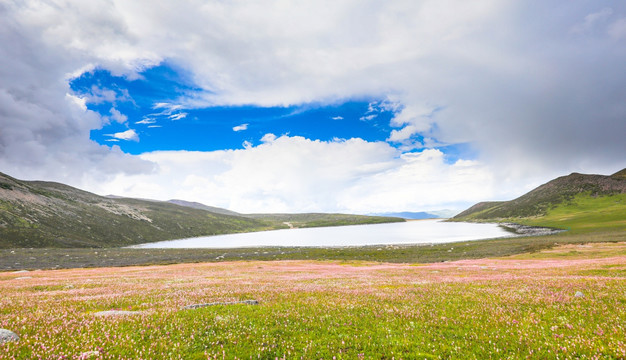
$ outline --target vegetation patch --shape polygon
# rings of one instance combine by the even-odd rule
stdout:
[[[166,266],[34,271],[29,286],[75,286],[62,294],[45,291],[38,294],[36,300],[26,298],[18,281],[0,281],[0,327],[15,331],[20,337],[20,341],[0,345],[2,356],[15,359],[50,358],[77,358],[88,352],[97,352],[97,358],[111,359],[158,358],[185,359],[230,358],[386,358],[408,359],[423,358],[622,358],[626,355],[624,320],[626,316],[626,284],[622,277],[598,276],[596,272],[608,271],[603,267],[625,264],[625,256],[593,261],[567,260],[471,260],[415,266],[399,264],[374,264],[355,266],[330,261],[230,262],[215,264],[183,264]],[[210,306],[191,310],[183,310],[185,305],[220,302],[227,304],[246,299],[258,299],[258,305],[239,304]],[[132,312],[132,316],[97,316],[101,311],[124,314]],[[82,285],[98,283],[99,288],[87,288]],[[0,273],[0,277],[12,277],[12,273]]]

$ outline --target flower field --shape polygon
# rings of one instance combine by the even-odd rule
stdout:
[[[18,333],[20,341],[0,344],[0,358],[5,359],[273,359],[277,358],[332,359],[415,359],[424,358],[495,359],[539,358],[626,359],[626,258],[622,246],[596,257],[567,256],[571,251],[547,254],[538,259],[514,258],[470,260],[422,265],[328,261],[255,261],[112,268],[0,272],[0,327]],[[181,309],[186,305],[258,299],[259,304],[225,304],[192,309]]]

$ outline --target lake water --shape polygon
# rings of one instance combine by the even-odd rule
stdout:
[[[403,244],[431,244],[484,239],[511,236],[511,234],[496,224],[483,224],[452,222],[444,222],[440,220],[422,220],[397,223],[313,228],[291,229],[246,233],[200,237],[149,243],[132,246],[136,248],[228,248],[251,247],[334,247],[357,246]]]

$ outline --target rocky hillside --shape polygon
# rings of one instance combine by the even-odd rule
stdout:
[[[544,216],[551,209],[562,204],[566,204],[579,196],[585,196],[593,198],[622,194],[626,194],[626,169],[610,176],[598,175],[590,175],[575,173],[555,179],[514,200],[502,202],[481,202],[462,212],[452,219],[463,221],[471,220],[477,221],[484,220],[537,217]]]
[[[103,197],[59,183],[36,181],[22,181],[0,173],[0,248],[79,247],[115,247],[150,242],[198,236],[288,228],[286,221],[297,220],[299,226],[329,226],[379,222],[402,221],[401,219],[333,214],[317,214],[313,216],[305,214],[277,216],[273,215],[243,215],[234,212],[197,203],[175,200],[168,202],[123,198],[111,196]]]
[[[214,213],[204,210],[181,206],[165,202],[120,198],[103,197],[58,183],[34,181],[21,181],[0,173],[0,247],[104,247],[119,246],[186,237],[260,230],[274,228],[273,224],[253,219]]]

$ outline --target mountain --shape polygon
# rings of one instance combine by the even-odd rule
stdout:
[[[211,211],[219,208],[183,206],[168,202],[101,196],[58,183],[39,181],[22,181],[0,173],[0,248],[51,247],[112,247],[189,237],[284,228],[289,227],[277,219],[258,217],[249,217],[231,214],[228,210]],[[361,223],[365,221],[392,221],[396,219],[366,217],[352,218],[348,215],[334,215],[324,214],[326,221],[322,224],[328,226]],[[307,219],[302,226],[316,226],[315,219]]]
[[[275,228],[274,224],[247,218],[224,215],[163,202],[123,198],[110,198],[100,196],[59,183],[36,181],[22,181],[0,173],[0,247],[101,247],[120,246],[171,239],[216,234],[262,230]]]
[[[371,214],[374,216],[382,216],[397,217],[410,220],[434,219],[443,218],[449,218],[455,215],[457,212],[450,210],[438,210],[440,211],[418,212],[411,212],[407,211],[401,212],[395,212],[379,213]]]
[[[217,207],[209,206],[201,203],[185,201],[185,200],[172,199],[167,201],[167,202],[181,206],[187,207],[204,210],[211,212],[225,215],[238,216],[242,216],[242,214],[226,209]]]
[[[318,213],[274,214],[270,213],[260,214],[243,214],[222,208],[209,206],[198,202],[190,202],[182,200],[169,200],[168,202],[183,206],[195,208],[223,214],[250,218],[269,222],[275,224],[280,224],[295,228],[348,225],[367,224],[395,222],[404,221],[402,216],[386,215],[377,215],[367,216],[363,215]]]
[[[452,220],[463,221],[489,221],[526,219],[533,223],[549,223],[558,227],[582,226],[585,221],[594,223],[584,225],[588,227],[596,226],[600,224],[612,224],[618,226],[626,221],[626,168],[610,176],[573,173],[553,180],[540,186],[524,195],[511,201],[489,202],[481,202],[458,214]]]

